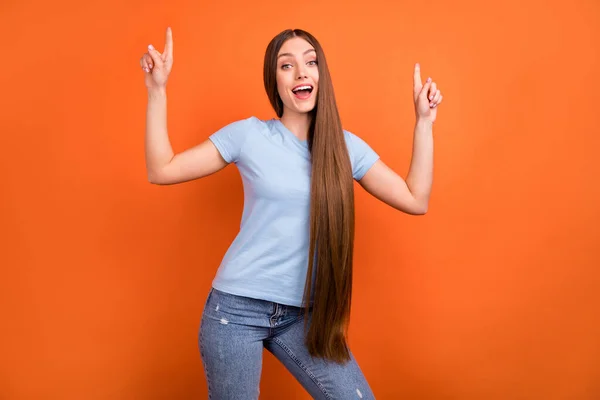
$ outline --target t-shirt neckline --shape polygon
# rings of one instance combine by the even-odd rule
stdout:
[[[275,120],[281,131],[285,134],[289,136],[297,143],[303,147],[306,148],[308,147],[308,141],[306,140],[301,140],[283,124],[280,119],[275,119]]]

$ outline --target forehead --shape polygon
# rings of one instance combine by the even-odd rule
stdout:
[[[278,55],[285,53],[290,53],[294,55],[298,55],[300,56],[308,50],[315,48],[304,39],[299,37],[295,37],[288,40],[284,43],[279,51]]]

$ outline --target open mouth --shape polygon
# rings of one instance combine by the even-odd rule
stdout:
[[[296,96],[296,98],[303,100],[310,98],[311,94],[313,90],[313,86],[311,85],[299,85],[292,89],[292,93]]]

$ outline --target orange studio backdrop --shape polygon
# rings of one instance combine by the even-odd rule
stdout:
[[[262,86],[262,64],[267,42],[284,28],[302,28],[316,35],[325,50],[344,127],[364,139],[389,166],[405,177],[409,166],[413,137],[412,71],[419,61],[424,81],[430,75],[445,94],[434,128],[435,152],[434,181],[429,211],[425,216],[411,216],[392,209],[356,186],[355,274],[349,344],[378,399],[444,400],[600,400],[600,210],[598,105],[600,62],[600,3],[593,1],[366,1],[229,1],[225,2],[92,0],[88,2],[9,1],[0,5],[0,21],[4,42],[0,81],[1,258],[0,291],[0,399],[207,399],[207,391],[197,341],[201,310],[221,259],[238,230],[243,202],[241,180],[234,165],[210,177],[174,186],[156,186],[147,182],[144,158],[146,95],[139,59],[150,43],[162,51],[166,26],[174,30],[174,68],[168,84],[168,130],[174,151],[179,152],[198,143],[227,123],[254,115],[265,120],[274,116]],[[265,352],[260,399],[310,399],[308,394],[270,353]]]

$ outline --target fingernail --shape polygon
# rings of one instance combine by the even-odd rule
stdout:
[[[433,95],[432,94],[429,98],[431,101],[433,99]]]
[[[150,50],[154,50],[154,48],[152,44],[151,44],[149,45],[148,46],[149,51]]]
[[[431,81],[431,77],[430,76],[427,80],[427,82],[430,82]]]

